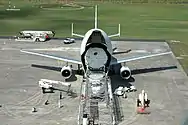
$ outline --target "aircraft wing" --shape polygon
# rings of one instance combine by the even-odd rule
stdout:
[[[67,58],[62,57],[49,54],[46,54],[34,52],[22,50],[20,50],[21,52],[34,55],[40,56],[53,59],[63,61],[72,63],[77,64],[82,64],[81,61],[73,59]]]
[[[148,58],[153,57],[165,55],[170,54],[172,54],[172,52],[164,52],[166,53],[153,54],[149,55],[137,56],[133,57],[129,57],[122,59],[117,59],[116,61],[112,61],[111,64],[112,65],[122,63],[124,63],[137,60]]]

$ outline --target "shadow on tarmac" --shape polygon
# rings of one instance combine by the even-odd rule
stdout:
[[[149,68],[137,69],[131,70],[132,75],[140,74],[144,73],[155,72],[165,70],[175,69],[178,67],[176,66],[166,66],[168,67],[163,67]]]
[[[131,88],[129,87],[132,86],[131,82],[135,82],[135,79],[132,77],[130,77],[127,81],[126,79],[122,79],[120,75],[111,75],[110,79],[111,77],[112,92],[114,92],[119,86]],[[115,95],[113,96],[114,100],[114,104],[115,108],[114,106],[115,111],[116,121],[119,122],[123,121],[124,117],[122,107],[122,105],[120,97],[119,97]],[[151,68],[137,69],[131,70],[132,74],[133,75],[145,73],[155,72],[157,71],[168,70],[177,68],[177,66],[169,66],[167,67],[161,67]]]
[[[49,66],[34,64],[33,64],[30,66],[37,68],[45,69],[54,71],[61,72],[62,67]],[[72,82],[77,80],[77,77],[75,75],[77,71],[78,70],[73,70],[73,74],[70,78],[65,80],[67,82]]]

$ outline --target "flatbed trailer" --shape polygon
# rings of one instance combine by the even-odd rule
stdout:
[[[19,36],[15,36],[15,41],[20,41],[35,42],[44,42],[54,37],[55,36],[55,32],[51,31],[20,31],[19,34]]]
[[[17,37],[16,36],[15,41],[20,41],[33,42],[44,42],[48,39],[44,36],[46,35],[41,35],[39,36],[24,37]]]

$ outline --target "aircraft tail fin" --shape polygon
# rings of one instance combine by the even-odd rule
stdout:
[[[97,29],[98,27],[98,17],[97,19],[98,13],[97,15],[98,11],[98,8],[96,4],[95,7],[95,12],[94,25],[94,29]],[[74,26],[72,22],[72,28],[71,26],[72,31],[71,29],[72,34],[71,32],[72,36],[74,36],[80,37],[84,38],[84,35],[82,35],[74,33]],[[118,32],[119,33],[108,36],[109,38],[119,36],[120,38],[120,23],[118,26]]]
[[[71,31],[72,36],[82,37],[83,39],[84,35],[82,35],[74,33],[74,24],[72,22]],[[95,20],[94,24],[94,28],[97,29],[97,24],[98,26],[97,21],[97,4],[95,7],[95,17],[94,22]]]
[[[83,39],[84,35],[82,35],[74,33],[74,24],[72,22],[71,31],[72,36],[82,37]]]
[[[97,29],[97,4],[95,7],[95,29]]]
[[[118,32],[119,33],[108,36],[109,38],[119,36],[120,38],[120,23],[118,26]]]

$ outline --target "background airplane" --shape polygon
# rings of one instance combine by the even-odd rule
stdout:
[[[81,44],[80,53],[80,60],[73,59],[61,57],[59,56],[41,53],[34,52],[23,50],[20,51],[29,54],[36,55],[53,59],[67,62],[67,64],[67,65],[61,68],[61,75],[66,79],[71,78],[73,69],[68,64],[69,63],[78,64],[79,68],[80,67],[82,66],[83,74],[87,76],[94,79],[97,78],[96,75],[92,75],[97,73],[97,77],[98,75],[99,77],[104,75],[104,73],[108,75],[110,71],[114,73],[119,73],[122,78],[125,79],[129,79],[131,76],[131,70],[124,64],[127,62],[134,61],[147,58],[170,54],[173,52],[168,52],[155,54],[139,56],[135,57],[126,57],[122,59],[117,59],[112,55],[114,54],[119,54],[114,51],[118,48],[112,48],[112,44],[110,39],[111,37],[120,36],[120,25],[119,23],[118,33],[113,35],[108,36],[105,32],[97,27],[97,6],[95,6],[95,24],[93,29],[91,29],[84,35],[77,34],[73,32],[73,23],[72,26],[72,35],[80,37],[84,38],[83,39]],[[118,52],[121,53],[126,53],[132,50],[128,50],[123,52]],[[119,64],[124,63],[123,67]]]

